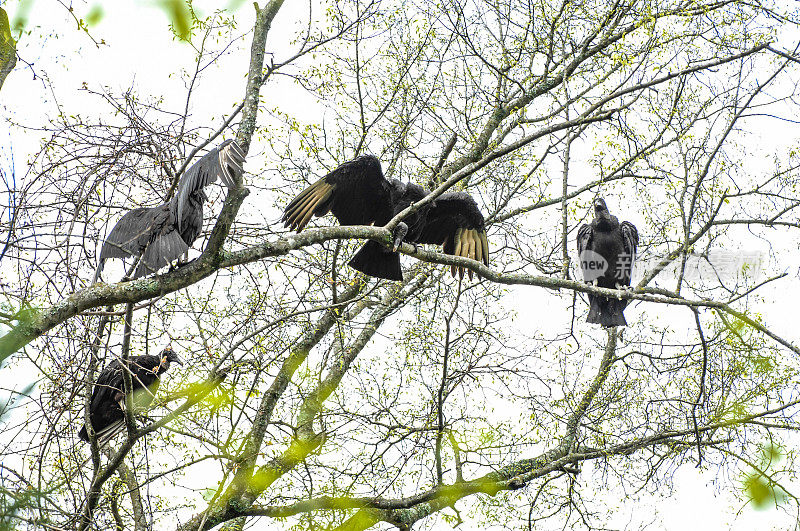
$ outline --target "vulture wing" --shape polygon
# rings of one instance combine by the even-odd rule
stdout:
[[[102,447],[112,438],[124,428],[124,383],[121,360],[114,360],[105,367],[96,380],[90,405],[90,418],[96,433],[98,444]],[[128,361],[131,368],[132,383],[135,409],[146,407],[151,403],[160,383],[157,372],[160,364],[160,356],[135,356]],[[88,442],[88,434],[84,425],[78,434],[81,439]]]
[[[90,405],[90,419],[99,443],[101,447],[124,426],[124,415],[119,403],[123,396],[124,385],[121,366],[117,359],[105,367],[96,380]],[[90,441],[85,425],[79,432],[80,438],[85,441]]]
[[[426,215],[424,227],[415,243],[441,244],[445,253],[472,259],[482,262],[488,266],[489,249],[484,224],[484,219],[474,199],[468,194],[464,192],[450,192],[442,195],[433,202]],[[464,269],[452,265],[451,270],[454,277],[458,269],[459,276],[463,278]],[[468,277],[473,278],[471,269]]]
[[[623,248],[627,256],[621,262],[623,269],[621,276],[622,283],[629,286],[631,282],[631,277],[633,265],[635,258],[639,240],[638,236],[638,232],[635,226],[629,222],[625,221],[620,224],[620,229],[622,233],[623,241]]]
[[[115,360],[105,367],[96,380],[94,388],[90,407],[93,412],[100,409],[101,406],[108,403],[116,403],[122,398],[124,386],[121,364],[119,360]]]
[[[582,224],[578,230],[576,241],[577,245],[579,262],[583,276],[585,281],[591,280],[590,276],[584,266],[587,265],[585,262],[584,252],[591,247],[593,232],[592,226],[588,224]]]
[[[286,207],[282,219],[284,226],[301,232],[308,223],[312,215],[321,216],[331,211],[341,225],[383,225],[391,219],[393,211],[390,183],[384,178],[378,158],[370,155],[364,155],[341,165],[297,195]]]
[[[152,236],[154,225],[163,223],[162,206],[154,207],[136,208],[126,213],[116,224],[106,238],[100,254],[100,260],[102,261],[108,258],[126,258],[132,256],[139,256],[146,247]]]
[[[184,222],[183,214],[190,196],[201,192],[204,187],[214,182],[219,178],[228,188],[234,188],[236,184],[236,178],[243,173],[243,163],[246,157],[240,146],[233,140],[227,140],[217,147],[211,150],[188,169],[181,178],[177,186],[175,195],[172,200],[171,206],[179,232]]]
[[[107,237],[101,250],[94,281],[99,279],[105,260],[109,258],[125,258],[131,256],[141,256],[142,258],[132,278],[138,278],[156,271],[178,258],[189,249],[172,224],[172,216],[168,203],[155,207],[134,209],[124,215],[117,223]]]

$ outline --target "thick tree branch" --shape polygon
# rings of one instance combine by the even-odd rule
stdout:
[[[270,257],[285,255],[294,250],[325,241],[345,239],[373,239],[389,245],[391,241],[391,232],[383,227],[359,226],[337,226],[309,230],[277,240],[233,252],[223,252],[210,256],[206,253],[188,265],[170,273],[111,285],[96,285],[77,292],[49,308],[37,313],[29,320],[21,322],[0,339],[0,359],[6,357],[37,337],[83,311],[100,306],[140,301],[182,289],[211,275],[219,269],[237,266]],[[567,289],[609,297],[683,306],[717,308],[745,322],[795,352],[800,354],[800,349],[724,303],[706,300],[694,300],[659,295],[657,291],[645,288],[628,291],[613,290],[596,287],[577,281],[536,275],[499,273],[476,261],[414,247],[404,243],[399,251],[427,262],[464,267],[493,282],[510,285],[528,285],[554,289]],[[217,225],[230,226],[220,219]],[[233,204],[228,208],[229,212],[239,206]],[[239,204],[246,194],[241,194]]]
[[[263,84],[263,74],[266,40],[273,20],[285,0],[271,0],[264,8],[258,9],[255,23],[251,48],[249,70],[241,121],[237,135],[237,142],[243,148],[244,152],[248,153],[252,136],[255,130],[258,110],[260,89]]]
[[[351,364],[371,339],[384,320],[403,303],[405,299],[424,285],[427,275],[423,274],[387,292],[379,305],[375,308],[362,332],[345,348],[340,350],[327,375],[300,405],[297,417],[297,435],[290,443],[289,448],[280,455],[260,467],[251,475],[239,476],[234,480],[220,500],[212,509],[196,516],[180,527],[180,531],[192,531],[212,528],[222,522],[241,516],[246,509],[251,506],[260,495],[276,481],[306,459],[308,455],[324,443],[325,434],[314,431],[313,421],[319,414],[323,404],[336,388]]]

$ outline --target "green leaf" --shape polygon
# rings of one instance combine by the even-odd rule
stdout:
[[[782,460],[783,456],[783,449],[779,445],[773,444],[769,444],[763,448],[763,457],[762,462],[766,465],[764,466],[769,466]]]
[[[102,8],[99,4],[95,4],[90,10],[85,19],[88,26],[93,26],[98,24],[102,19],[104,15],[104,12]]]
[[[34,0],[19,0],[16,7],[16,11],[11,26],[11,33],[17,35],[17,39],[19,39],[28,24],[29,14],[34,3]]]
[[[16,63],[16,51],[15,42],[11,35],[11,29],[7,13],[0,7],[0,88],[2,88],[3,83],[8,75],[13,69]]]
[[[772,498],[770,489],[766,482],[762,477],[755,475],[750,475],[745,480],[745,489],[755,507],[761,509],[766,508],[769,504]]]
[[[193,16],[186,3],[182,0],[162,0],[159,3],[161,7],[167,14],[174,32],[180,39],[188,42],[191,38],[191,29],[193,20]]]
[[[785,499],[785,494],[781,488],[768,481],[762,474],[754,473],[746,477],[744,483],[744,490],[750,498],[755,509],[762,510],[779,505]]]

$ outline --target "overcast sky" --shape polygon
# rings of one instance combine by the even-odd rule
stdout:
[[[38,0],[33,5],[28,28],[34,33],[19,40],[18,53],[31,67],[20,60],[0,92],[0,102],[4,116],[23,126],[38,127],[57,112],[56,99],[69,113],[80,107],[90,115],[92,101],[80,89],[85,84],[96,91],[108,86],[113,91],[120,91],[135,85],[137,92],[165,98],[163,106],[180,112],[184,104],[184,85],[179,70],[193,67],[194,51],[187,45],[177,42],[167,29],[166,15],[149,2],[107,1],[103,20],[90,30],[93,37],[106,43],[98,48],[87,35],[77,30],[64,9],[52,1]],[[758,511],[735,500],[727,490],[737,478],[722,478],[722,485],[717,483],[716,470],[699,470],[687,464],[674,475],[675,491],[671,498],[638,494],[643,500],[638,507],[625,502],[623,492],[597,490],[609,507],[619,506],[618,525],[653,521],[653,529],[784,529],[795,522],[779,510]],[[205,119],[216,122],[238,102],[243,92],[242,74],[246,69],[250,39],[246,34],[212,70],[194,95],[191,107],[197,124]],[[764,292],[765,299],[759,308],[770,311],[770,326],[797,342],[796,312],[777,303],[798,297],[798,264],[764,264],[773,271],[783,268],[790,272],[791,278]],[[18,180],[25,175],[26,162],[42,141],[41,132],[4,125],[0,126],[0,165],[9,170],[12,154]],[[269,107],[280,105],[284,111],[309,121],[317,119],[321,111],[287,82],[269,85],[265,93]],[[292,51],[284,44],[294,27],[305,15],[308,4],[287,2],[279,14],[269,36],[268,50],[281,57]],[[759,141],[769,144],[796,140],[796,124],[771,121],[769,127],[759,133]],[[249,2],[236,9],[237,26],[242,30],[252,26],[254,11]],[[530,288],[513,288],[507,304],[530,305]],[[532,309],[539,319],[561,319],[551,310]],[[636,320],[645,305],[635,304],[626,312],[629,321]],[[594,466],[586,464],[580,479],[585,484],[591,483]],[[194,2],[199,13],[208,13],[217,2]],[[53,83],[54,92],[37,78],[33,75],[47,75]],[[637,212],[615,212],[623,219],[636,220]],[[12,19],[15,14],[15,3],[4,3]],[[751,250],[764,250],[759,242],[753,239]],[[28,367],[29,381],[36,378],[35,368]],[[248,160],[247,169],[262,166],[256,161]],[[257,154],[263,149],[256,144],[250,154]],[[88,6],[78,5],[75,9],[88,11]],[[267,519],[258,525],[268,525]]]

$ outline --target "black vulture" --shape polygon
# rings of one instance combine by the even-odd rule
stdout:
[[[174,196],[170,201],[155,207],[136,208],[125,214],[108,234],[101,250],[93,282],[98,282],[106,259],[134,257],[139,259],[132,278],[138,278],[156,271],[187,253],[201,231],[203,219],[203,203],[207,198],[202,188],[220,179],[229,189],[235,186],[236,176],[243,174],[244,153],[235,141],[228,140],[206,154],[185,172],[178,182]]]
[[[124,429],[124,413],[125,401],[122,359],[117,359],[106,366],[98,377],[94,385],[90,406],[90,417],[99,446],[104,446],[111,438]],[[132,399],[135,411],[146,408],[151,404],[160,385],[160,375],[167,371],[173,362],[182,365],[182,362],[172,348],[168,347],[158,355],[145,355],[131,357],[127,363],[131,373],[133,395]],[[79,437],[85,441],[90,441],[85,424],[79,432]]]
[[[578,229],[577,245],[582,273],[585,281],[600,287],[615,289],[623,289],[631,285],[631,274],[638,244],[638,232],[634,225],[626,221],[620,223],[616,217],[610,214],[605,202],[601,197],[594,200],[595,215],[591,224],[584,224]],[[588,323],[598,323],[605,327],[622,326],[627,325],[623,312],[628,303],[628,299],[613,299],[589,294],[590,309],[587,319]]]
[[[402,210],[424,198],[428,192],[418,185],[384,178],[379,160],[371,155],[363,155],[341,165],[297,195],[286,207],[282,218],[284,226],[301,232],[313,215],[322,216],[331,211],[341,225],[368,225],[383,226]],[[435,200],[406,218],[395,227],[393,248],[389,249],[374,241],[367,241],[351,259],[348,265],[367,275],[390,280],[403,280],[397,249],[404,240],[410,243],[430,243],[442,245],[446,253],[481,261],[488,266],[488,248],[483,217],[472,197],[463,192],[444,193]],[[453,276],[457,268],[463,277],[463,268],[453,267]]]

